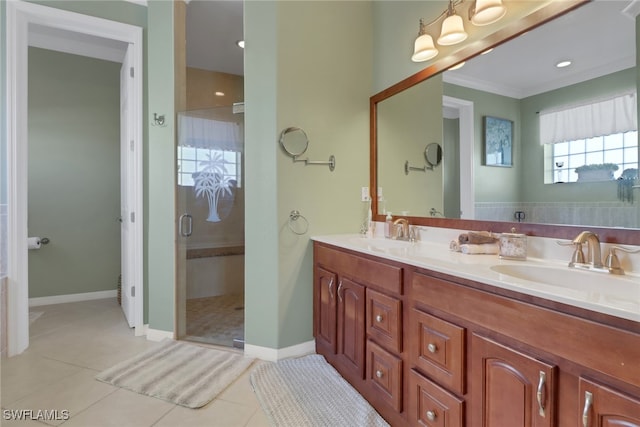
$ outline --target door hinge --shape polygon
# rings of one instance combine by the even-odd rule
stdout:
[[[134,76],[134,68],[132,67],[130,67],[130,77],[133,78]]]
[[[135,297],[135,286],[134,286],[132,287],[131,288],[131,297]]]
[[[130,215],[130,220],[133,224],[135,221],[135,212],[131,212]]]

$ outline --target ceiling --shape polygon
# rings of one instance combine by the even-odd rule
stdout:
[[[243,49],[237,46],[236,42],[243,39],[243,0],[192,0],[187,3],[186,31],[187,45],[187,66],[238,75],[244,75]]]
[[[498,47],[489,53],[475,57],[458,70],[444,73],[444,81],[519,99],[635,66],[635,18],[638,2],[626,0],[596,0]],[[555,64],[564,59],[572,61],[572,65],[565,68],[556,68]]]

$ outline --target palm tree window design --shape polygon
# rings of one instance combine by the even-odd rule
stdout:
[[[213,151],[207,155],[207,160],[201,161],[200,164],[201,170],[193,174],[195,197],[202,197],[207,199],[209,207],[209,214],[206,220],[210,222],[220,222],[221,220],[218,210],[219,203],[221,196],[227,195],[233,197],[232,189],[236,182],[228,172],[227,166],[230,162],[225,159],[223,152],[217,151]]]

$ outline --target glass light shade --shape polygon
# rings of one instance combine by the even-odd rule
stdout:
[[[432,37],[428,34],[421,34],[415,41],[414,48],[414,52],[411,58],[412,62],[421,62],[426,61],[436,56],[439,52],[435,46]]]
[[[441,34],[437,41],[438,44],[447,46],[456,44],[464,41],[467,37],[467,33],[465,32],[462,18],[458,15],[453,14],[447,17],[442,24]]]
[[[475,7],[475,12],[471,18],[472,23],[477,26],[482,26],[491,24],[502,18],[506,13],[506,7],[502,4],[502,0],[476,0]]]

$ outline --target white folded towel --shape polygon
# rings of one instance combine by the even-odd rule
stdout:
[[[465,254],[499,254],[499,245],[496,243],[488,243],[486,244],[464,244],[460,245],[460,251]]]

